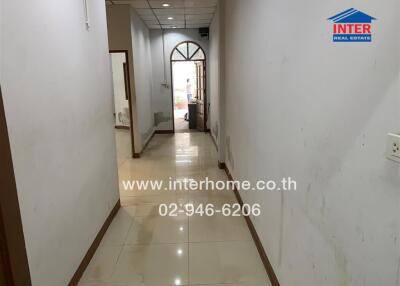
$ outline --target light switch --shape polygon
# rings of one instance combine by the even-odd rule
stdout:
[[[388,134],[387,151],[387,158],[396,162],[400,163],[400,134],[390,133]]]

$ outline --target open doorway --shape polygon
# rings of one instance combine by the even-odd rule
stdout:
[[[206,131],[207,112],[206,111],[207,102],[206,91],[206,60],[204,50],[196,43],[187,41],[181,43],[174,48],[171,54],[172,95],[174,124],[174,132],[183,132]]]
[[[111,58],[112,74],[113,79],[114,109],[115,134],[116,138],[118,164],[120,164],[127,159],[135,156],[132,122],[132,110],[130,86],[129,64],[128,59],[128,51],[110,51]]]

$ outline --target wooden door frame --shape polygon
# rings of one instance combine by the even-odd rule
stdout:
[[[13,286],[20,286],[31,285],[31,280],[22,223],[17,191],[11,151],[1,89],[0,86],[0,177],[0,244],[2,268],[1,270],[8,285]]]
[[[205,73],[204,78],[205,89],[204,92],[204,132],[208,132],[207,126],[208,112],[207,107],[208,103],[207,84],[207,56],[204,50],[201,46],[201,45],[196,42],[192,41],[185,41],[178,43],[172,50],[170,56],[170,61],[171,83],[171,87],[172,109],[172,115],[173,129],[173,133],[175,133],[175,119],[174,104],[174,100],[173,69],[173,63],[178,62],[203,62],[204,70]],[[204,59],[202,60],[184,59],[186,60],[173,60],[172,57],[175,50],[176,50],[179,45],[183,44],[186,43],[192,43],[199,47],[199,51],[200,49],[202,51],[204,55]],[[196,50],[193,55],[198,51]]]
[[[128,99],[129,110],[130,122],[130,130],[131,142],[132,158],[136,158],[135,147],[134,140],[133,119],[133,115],[132,108],[133,110],[132,103],[132,94],[130,82],[131,82],[130,71],[129,57],[129,53],[128,50],[109,50],[109,54],[116,53],[123,53],[125,54],[126,66],[128,81],[125,81],[125,78],[124,80],[127,85],[127,89],[126,87],[125,90],[128,90],[128,95],[127,93]],[[113,95],[113,99],[115,100],[115,95]],[[115,102],[112,103],[115,105]],[[112,60],[111,63],[112,65]]]

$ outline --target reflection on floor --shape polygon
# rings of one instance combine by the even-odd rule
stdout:
[[[235,203],[236,199],[231,191],[138,191],[124,191],[120,185],[122,207],[107,232],[79,285],[84,286],[157,286],[180,285],[245,286],[266,286],[270,284],[244,219],[240,217],[225,217],[218,215],[211,217],[188,217],[181,215],[174,217],[159,217],[157,206],[161,203],[211,203],[217,206],[227,203]],[[186,178],[198,180],[207,177],[214,180],[227,180],[226,174],[217,168],[217,153],[209,135],[202,133],[182,133],[174,135],[156,135],[148,146],[141,159],[135,160],[127,158],[123,160],[119,168],[120,180],[150,179],[167,180],[171,178],[182,179]]]
[[[176,109],[174,110],[175,130],[177,132],[190,132],[189,126],[189,122],[184,119],[185,115],[188,111],[189,110],[183,109]]]

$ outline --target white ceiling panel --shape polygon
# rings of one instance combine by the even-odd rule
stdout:
[[[163,29],[184,29],[185,27],[185,25],[162,25]]]
[[[157,18],[153,15],[144,15],[140,16],[142,18],[142,20],[147,21],[157,21]]]
[[[185,16],[186,20],[212,20],[212,19],[214,15],[215,14],[198,14],[194,15],[187,15]]]
[[[112,0],[114,1],[110,1],[114,4],[128,4],[132,6],[134,8],[140,8],[138,9],[146,8],[150,8],[146,0]]]
[[[158,16],[164,16],[185,15],[185,11],[182,7],[182,9],[154,9],[155,14]]]
[[[153,11],[150,9],[136,9],[136,11],[140,16],[144,15],[148,16],[149,15],[153,15],[154,17]]]
[[[161,29],[160,25],[156,24],[158,25],[148,25],[148,28],[151,29]]]
[[[164,26],[183,26],[183,27],[185,26],[185,22],[180,22],[176,21],[178,22],[161,22],[161,25]]]
[[[216,7],[217,5],[217,0],[185,0],[185,7]]]
[[[130,1],[131,3],[130,5],[134,8],[138,8],[136,9],[143,8],[150,8],[147,1],[145,0],[135,0],[134,1]]]
[[[214,7],[210,7],[208,8],[184,8],[185,14],[214,14],[215,10],[215,8]]]
[[[147,20],[148,21],[144,21],[148,27],[149,26],[159,25],[158,21],[156,20],[149,21]]]
[[[106,3],[111,5],[128,4],[135,8],[138,14],[150,29],[161,29],[160,23],[163,29],[180,28],[192,28],[209,27],[210,24],[214,16],[218,0],[140,0],[106,0]]]
[[[151,6],[151,7],[156,9],[158,8],[162,9],[167,8],[183,8],[185,7],[184,0],[150,0],[149,2]],[[171,5],[169,7],[165,7],[162,5],[167,4]]]
[[[204,28],[209,27],[209,24],[187,24],[186,27],[187,29]]]
[[[185,19],[185,16],[183,15],[160,15],[162,16],[157,16],[157,18],[161,21],[165,22],[166,21],[183,21],[184,23]],[[170,19],[171,18],[173,19]]]
[[[186,24],[190,25],[191,24],[209,24],[212,22],[209,20],[186,20]]]

